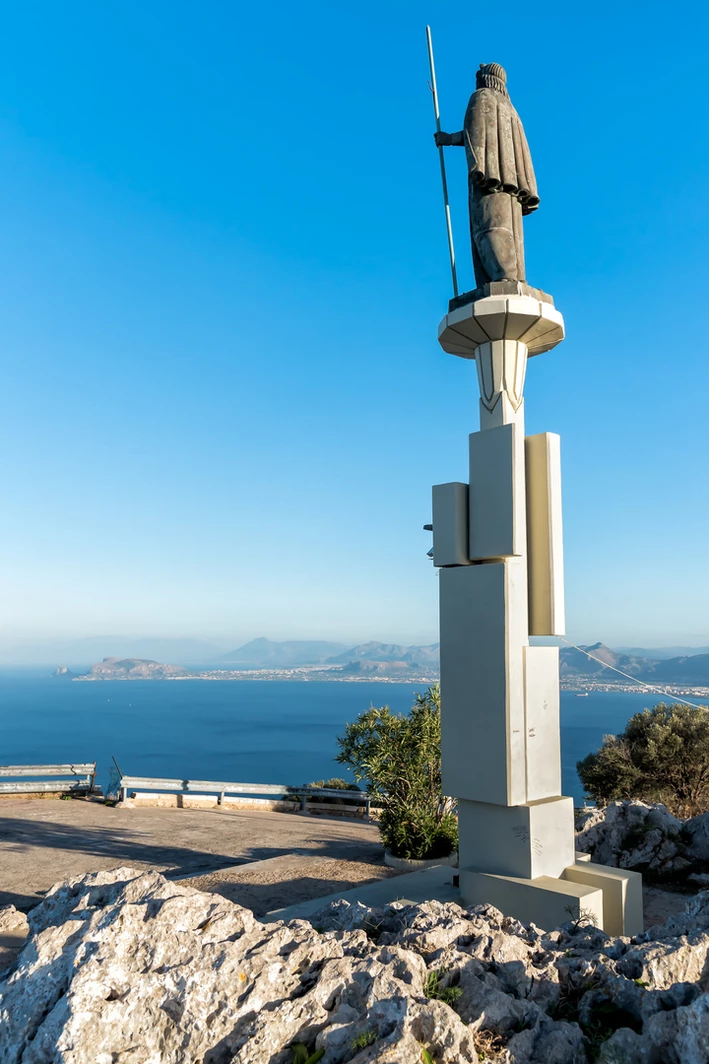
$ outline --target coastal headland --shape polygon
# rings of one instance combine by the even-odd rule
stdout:
[[[105,658],[82,673],[73,673],[63,664],[56,669],[55,677],[76,682],[92,682],[106,680],[239,681],[366,682],[433,684],[439,680],[439,645],[405,646],[373,641],[344,649],[338,644],[315,641],[291,641],[279,643],[259,638],[219,660],[198,667],[163,663],[145,658]],[[562,689],[583,694],[594,692],[618,692],[660,694],[667,698],[684,697],[709,698],[709,653],[683,654],[668,658],[645,653],[615,651],[599,642],[585,647],[566,646],[560,647],[560,683]]]

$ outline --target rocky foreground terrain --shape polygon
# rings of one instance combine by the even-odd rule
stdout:
[[[506,1062],[550,1064],[596,1060],[617,1064],[705,1064],[709,1057],[709,891],[690,899],[685,913],[635,939],[612,938],[593,928],[573,925],[548,933],[506,918],[489,905],[469,909],[434,902],[376,910],[339,901],[307,922],[261,924],[249,911],[220,897],[167,881],[157,873],[137,874],[125,868],[86,876],[58,887],[29,914],[30,936],[12,972],[0,986],[0,1063],[5,1064],[302,1064],[354,1062]]]
[[[91,874],[57,886],[25,917],[9,907],[0,911],[0,933],[28,920],[30,937],[0,986],[0,1064],[325,1064],[501,1062],[508,1064],[706,1064],[709,1059],[709,891],[701,891],[702,855],[709,846],[709,815],[683,823],[670,818],[665,809],[632,802],[585,814],[578,844],[611,864],[697,878],[684,912],[634,938],[613,938],[590,926],[570,924],[549,933],[506,917],[491,906],[462,907],[434,902],[374,909],[338,901],[306,921],[262,924],[248,910],[222,897],[128,868]]]

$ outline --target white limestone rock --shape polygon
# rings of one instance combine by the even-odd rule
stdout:
[[[22,935],[27,933],[28,929],[28,922],[25,914],[17,910],[15,906],[11,905],[0,906],[0,934]]]
[[[577,819],[576,849],[591,854],[594,861],[601,864],[652,873],[674,873],[709,864],[709,813],[684,821],[674,817],[662,804],[648,804],[634,800],[610,802],[606,807],[584,810]]]
[[[599,1064],[648,1064],[656,1061],[665,1064],[705,1064],[709,1059],[709,995],[704,994],[688,1006],[681,1006],[670,1012],[656,1013],[643,1028],[642,1035],[627,1028],[619,1029],[601,1046],[598,1058]]]
[[[695,859],[705,862],[709,865],[709,812],[708,812],[685,821],[684,830],[688,838],[688,849]]]
[[[696,896],[682,914],[637,939],[613,938],[594,928],[569,925],[549,933],[505,917],[491,906],[463,907],[433,902],[376,909],[340,902],[323,909],[309,920],[262,925],[250,912],[224,898],[125,868],[78,878],[57,887],[29,914],[30,936],[12,973],[0,986],[0,1064],[293,1064],[295,1043],[304,1043],[310,1053],[322,1050],[322,1064],[404,1064],[421,1061],[424,1047],[437,1064],[486,1061],[507,1064],[583,1064],[601,1049],[603,1060],[690,1062],[708,1060],[709,1004],[709,892]]]

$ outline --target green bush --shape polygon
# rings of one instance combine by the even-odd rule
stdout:
[[[346,792],[355,792],[355,794],[350,800],[350,796],[345,795],[341,798],[322,796],[310,796],[307,800],[311,803],[342,804],[352,804],[352,800],[356,801],[356,794],[361,793],[361,789],[357,784],[349,782],[341,778],[329,778],[331,779],[311,782],[308,786],[318,789],[340,790]]]
[[[376,708],[372,706],[353,723],[347,725],[344,735],[337,740],[341,750],[335,760],[352,768],[356,780],[365,781],[367,789],[381,806],[379,825],[382,841],[394,856],[409,859],[430,859],[447,857],[457,848],[457,820],[452,799],[443,796],[441,779],[440,726],[440,694],[438,685],[434,685],[421,695],[417,694],[411,712],[406,716],[392,713],[388,707]]]
[[[588,794],[600,804],[619,799],[635,798],[648,802],[662,802],[677,816],[692,817],[709,809],[709,709],[681,704],[661,704],[630,717],[624,731],[617,736],[605,736],[600,750],[577,763],[579,776]]]

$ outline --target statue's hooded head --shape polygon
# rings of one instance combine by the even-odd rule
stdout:
[[[506,96],[508,95],[506,84],[506,73],[504,69],[500,64],[494,63],[488,64],[481,64],[476,74],[476,88],[488,88],[498,92]]]

